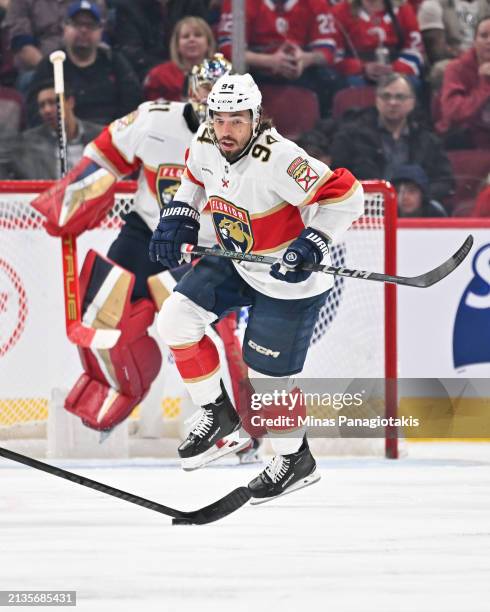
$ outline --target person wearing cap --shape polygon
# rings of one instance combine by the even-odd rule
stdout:
[[[6,24],[10,34],[10,45],[19,74],[18,84],[21,89],[25,89],[33,75],[33,71],[42,59],[62,45],[63,24],[67,10],[73,0],[14,0],[8,7],[6,19]],[[100,16],[104,19],[107,12],[105,0],[94,0],[92,4],[97,7]]]
[[[447,213],[442,204],[435,200],[431,200],[429,196],[429,180],[427,175],[423,169],[417,164],[403,164],[395,168],[391,180],[395,187],[397,192],[398,202],[398,217],[448,217]]]
[[[142,100],[141,87],[134,71],[125,57],[101,44],[103,24],[100,11],[96,3],[82,0],[69,5],[63,28],[63,47],[67,56],[64,65],[65,77],[72,83],[79,117],[100,124],[106,124],[134,109]],[[33,93],[39,81],[43,81],[52,76],[52,65],[48,58],[44,58],[38,65],[30,89],[28,103],[31,123],[33,119]]]

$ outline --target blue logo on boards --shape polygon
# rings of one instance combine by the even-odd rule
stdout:
[[[456,315],[453,336],[453,358],[455,368],[471,365],[490,363],[490,243],[481,247],[474,256],[472,263],[473,277],[462,295]]]

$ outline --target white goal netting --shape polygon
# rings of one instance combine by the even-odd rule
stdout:
[[[80,367],[76,350],[67,342],[64,327],[60,241],[49,237],[42,228],[42,219],[28,204],[38,192],[47,187],[48,183],[0,182],[0,440],[24,439],[45,449],[53,390],[62,389],[68,390],[79,375]],[[383,283],[336,277],[335,284],[319,317],[302,377],[316,389],[325,379],[342,380],[363,379],[382,380],[386,375],[386,339],[385,291]],[[396,230],[386,225],[385,205],[388,200],[393,207],[391,187],[380,181],[365,183],[365,214],[332,250],[333,265],[366,270],[386,271],[385,232]],[[128,423],[129,437],[141,437],[151,431],[154,437],[178,438],[186,410],[186,397],[170,394],[159,376],[143,411],[136,408]],[[79,240],[79,258],[81,263],[88,248],[105,253],[121,224],[119,215],[131,209],[134,185],[122,183],[112,212],[99,228],[83,235]],[[330,441],[315,440],[316,452],[329,453]],[[329,416],[329,409],[313,405],[308,408],[314,415]],[[342,452],[351,452],[352,440],[342,443]],[[165,355],[164,368],[173,370],[169,376],[175,376],[175,370]],[[391,328],[396,331],[395,323],[391,320]]]

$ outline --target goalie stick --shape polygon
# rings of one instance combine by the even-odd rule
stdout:
[[[248,502],[251,497],[249,489],[244,486],[238,487],[220,499],[202,508],[192,511],[183,511],[169,507],[108,485],[26,456],[4,448],[0,447],[0,456],[75,483],[95,490],[174,518],[173,524],[193,524],[200,525],[210,523],[223,518],[232,513]]]
[[[81,320],[81,311],[76,239],[75,235],[71,234],[62,237],[63,288],[64,292],[65,322],[68,339],[73,343],[79,346],[100,349],[107,349],[113,347],[118,340],[121,333],[120,330],[110,329],[97,329],[84,325]],[[65,175],[67,171],[67,145],[64,110],[64,90],[63,63],[66,57],[64,51],[58,50],[50,54],[50,60],[53,65],[54,81],[57,109],[57,131],[61,176]]]
[[[455,270],[466,257],[471,249],[473,242],[473,236],[469,235],[459,249],[441,265],[423,274],[413,277],[390,275],[379,273],[318,264],[304,264],[301,269],[316,272],[322,272],[328,274],[373,281],[423,288],[427,288],[438,282]],[[182,253],[189,254],[222,257],[242,261],[271,265],[276,263],[283,264],[282,260],[268,256],[250,253],[246,253],[210,248],[188,244],[183,244],[181,248]]]

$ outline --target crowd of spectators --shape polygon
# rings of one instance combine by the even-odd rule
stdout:
[[[333,167],[347,166],[359,179],[389,179],[397,189],[400,216],[490,215],[490,0],[246,0],[245,30],[247,67],[264,91],[264,110],[301,146]],[[231,60],[233,28],[232,0],[0,0],[0,179],[55,179],[58,175],[56,136],[56,108],[49,54],[60,47],[67,53],[64,68],[67,88],[65,115],[70,165],[80,158],[85,144],[94,138],[104,125],[134,110],[144,99],[184,100],[190,68],[218,50]],[[284,95],[294,87],[295,105],[285,105]],[[300,133],[303,128],[316,123],[313,130]],[[312,121],[299,121],[306,112]]]

